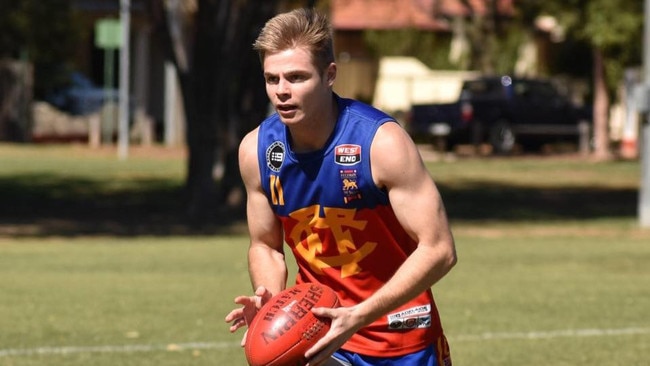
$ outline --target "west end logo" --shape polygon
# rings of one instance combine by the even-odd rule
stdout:
[[[266,161],[268,168],[275,172],[279,172],[285,157],[285,147],[283,143],[279,141],[275,141],[267,148],[266,153]]]
[[[335,160],[337,164],[344,165],[353,165],[359,163],[361,160],[361,146],[352,144],[343,144],[335,147]]]

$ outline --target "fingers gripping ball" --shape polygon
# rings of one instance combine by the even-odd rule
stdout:
[[[245,345],[245,352],[248,363],[252,366],[300,366],[306,363],[304,356],[305,352],[322,337],[326,334],[330,327],[330,319],[316,317],[310,310],[315,307],[326,307],[330,308],[339,306],[338,297],[332,289],[324,285],[312,283],[305,283],[286,289],[272,298],[263,306],[249,325]]]

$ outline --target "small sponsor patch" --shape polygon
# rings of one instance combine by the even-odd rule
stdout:
[[[389,322],[389,329],[408,329],[425,328],[429,328],[431,325],[431,315],[426,315],[428,316],[413,317],[411,318],[399,319]]]
[[[349,166],[361,162],[361,146],[352,144],[343,144],[335,147],[335,160],[337,164]]]
[[[415,307],[401,311],[397,313],[390,314],[387,316],[389,327],[389,329],[406,329],[427,328],[431,327],[431,304],[424,305]]]
[[[342,185],[342,190],[344,202],[346,204],[352,201],[357,199],[361,199],[361,194],[358,187],[357,182],[357,169],[340,169],[340,174]]]
[[[275,141],[267,148],[266,153],[266,161],[268,168],[275,172],[279,172],[284,160],[285,156],[285,147],[283,143],[279,141]]]

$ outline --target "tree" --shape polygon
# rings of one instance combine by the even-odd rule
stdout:
[[[61,83],[62,74],[58,71],[73,59],[78,44],[83,32],[81,19],[73,12],[71,0],[52,0],[43,2],[38,0],[0,0],[0,54],[0,58],[17,59],[22,58],[34,63],[35,81],[35,92],[37,97],[41,96],[54,86]]]
[[[153,17],[166,41],[169,57],[176,65],[186,112],[188,157],[185,187],[187,215],[196,223],[209,219],[218,207],[223,207],[224,196],[238,181],[236,158],[236,143],[244,128],[250,125],[242,121],[260,121],[266,112],[267,103],[258,60],[251,47],[256,33],[267,19],[275,12],[278,1],[265,1],[261,3],[250,0],[232,1],[198,0],[198,8],[193,15],[192,34],[182,34],[180,30],[187,29],[180,24],[183,18],[180,1],[169,1],[166,8],[160,0],[150,2]],[[220,161],[225,165],[224,179],[216,184],[213,172]]]
[[[518,43],[522,37],[521,33],[512,20],[512,16],[499,11],[498,0],[485,0],[485,10],[477,9],[477,3],[469,0],[458,0],[463,10],[457,14],[435,14],[436,17],[448,17],[452,28],[449,32],[414,29],[365,30],[364,39],[369,46],[379,57],[399,55],[416,57],[432,69],[439,69],[478,70],[486,74],[510,73],[514,67]],[[461,46],[456,57],[452,57],[454,38],[463,44],[468,46],[466,50]]]
[[[624,66],[630,62],[634,62],[634,54],[629,51],[635,49],[634,45],[641,45],[641,31],[643,27],[643,10],[641,1],[629,0],[612,1],[608,0],[589,1],[586,7],[586,16],[587,21],[578,35],[587,39],[594,49],[594,110],[595,154],[597,158],[606,158],[608,154],[608,120],[609,101],[616,88],[616,84],[622,80]]]
[[[594,141],[594,156],[598,159],[605,159],[609,157],[608,116],[610,101],[614,96],[617,85],[622,78],[625,67],[639,64],[641,52],[641,34],[643,27],[643,5],[640,0],[539,0],[521,3],[527,11],[538,14],[548,14],[556,17],[561,25],[565,28],[567,36],[587,43],[592,48],[593,62],[593,70],[592,74],[594,99],[593,111]]]
[[[80,23],[72,11],[70,0],[55,0],[44,2],[33,0],[14,1],[10,0],[0,0],[0,64],[0,140],[25,141],[30,139],[30,119],[29,105],[33,96],[41,98],[58,84],[63,83],[57,70],[64,69],[74,53],[75,45],[81,34]]]
[[[234,208],[226,206],[226,197],[234,189],[241,188],[237,159],[237,149],[240,138],[262,120],[268,112],[268,99],[265,93],[260,62],[256,53],[252,50],[252,45],[264,23],[283,7],[300,5],[305,6],[315,6],[315,1],[302,2],[275,0],[256,1],[252,0],[197,0],[198,7],[192,15],[191,27],[183,27],[182,0],[172,0],[165,2],[158,0],[150,0],[149,4],[154,25],[164,37],[169,57],[176,66],[180,82],[186,114],[187,127],[188,165],[185,185],[187,214],[196,223],[211,218],[219,207],[229,211]],[[225,171],[221,180],[215,183],[215,166],[219,163],[223,164]],[[191,34],[183,34],[182,29],[191,29]]]

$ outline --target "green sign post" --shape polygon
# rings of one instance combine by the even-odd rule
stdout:
[[[108,18],[97,21],[96,26],[95,43],[97,47],[104,49],[118,49],[121,45],[121,25],[119,19]]]
[[[110,100],[110,90],[114,89],[113,75],[115,55],[116,49],[120,48],[122,44],[122,30],[121,23],[118,19],[106,18],[96,22],[95,33],[95,45],[99,48],[104,49],[104,76],[105,102]],[[106,143],[110,143],[115,129],[114,122],[114,105],[105,103],[102,114],[102,140]]]

